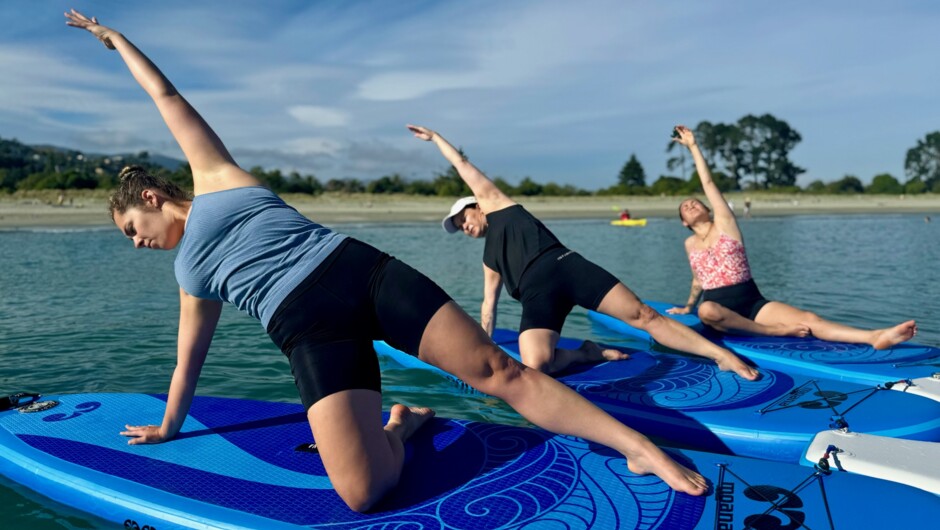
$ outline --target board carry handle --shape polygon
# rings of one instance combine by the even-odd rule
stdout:
[[[4,411],[19,407],[20,406],[30,404],[38,400],[41,394],[36,393],[18,392],[5,397],[0,397],[0,411]]]

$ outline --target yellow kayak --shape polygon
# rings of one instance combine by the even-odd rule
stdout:
[[[623,220],[619,219],[610,221],[610,224],[616,226],[646,226],[647,220],[646,218],[642,218],[638,219],[631,219]]]

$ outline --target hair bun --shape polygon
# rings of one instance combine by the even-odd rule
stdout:
[[[124,182],[142,173],[146,174],[145,170],[142,166],[136,165],[129,165],[131,166],[126,166],[119,172],[118,177],[120,182]]]

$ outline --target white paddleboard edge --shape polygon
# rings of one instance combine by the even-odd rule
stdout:
[[[940,495],[940,443],[899,439],[859,433],[831,430],[820,432],[815,436],[804,454],[802,462],[805,465],[815,465],[825,454],[830,446],[837,448],[828,459],[832,472],[839,472],[839,468],[845,471],[904,484]]]

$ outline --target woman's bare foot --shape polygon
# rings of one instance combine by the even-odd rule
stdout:
[[[390,411],[390,418],[384,429],[397,435],[402,442],[406,441],[422,426],[436,414],[432,409],[425,407],[409,407],[399,404],[394,404]]]
[[[624,360],[629,359],[630,355],[617,349],[607,348],[603,348],[591,341],[585,340],[578,349],[583,355],[583,362],[590,363],[595,362]]]
[[[878,331],[874,339],[871,343],[874,348],[879,350],[888,348],[911,339],[917,333],[916,321],[910,320],[890,328],[886,328]]]
[[[736,355],[729,351],[725,350],[725,354],[715,360],[716,363],[721,371],[731,371],[743,378],[750,381],[754,381],[758,379],[760,374],[756,369],[750,366],[743,361]]]
[[[674,490],[696,496],[704,494],[708,489],[708,484],[704,477],[698,473],[687,468],[676,462],[661,450],[647,440],[642,446],[627,457],[627,466],[630,471],[636,474],[643,475],[653,473]]]

